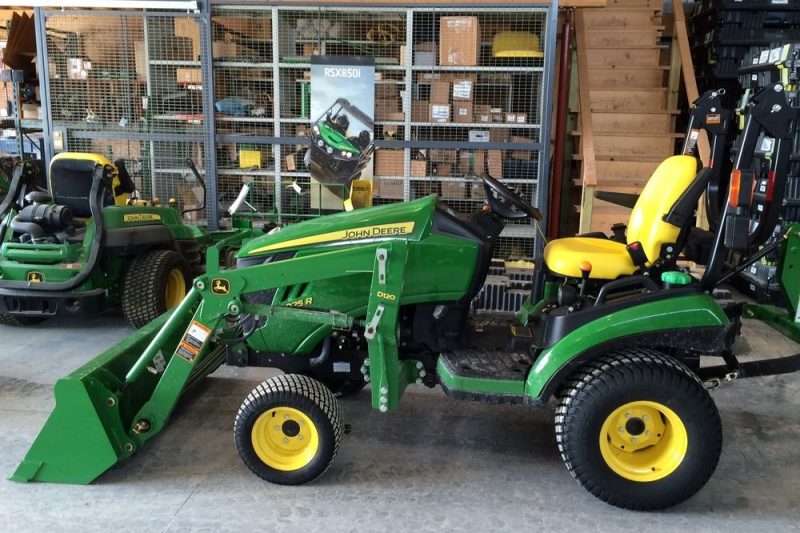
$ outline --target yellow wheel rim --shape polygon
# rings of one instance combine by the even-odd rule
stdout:
[[[309,417],[297,409],[286,407],[278,407],[269,410],[259,416],[254,425],[251,435],[254,451],[263,462],[272,468],[283,471],[292,471],[300,469],[309,464],[316,454],[319,447],[319,437],[316,427]]]
[[[608,466],[616,473],[626,479],[639,482],[651,482],[667,477],[677,469],[685,457],[688,447],[688,438],[685,426],[678,415],[667,407],[659,403],[647,401],[636,401],[625,404],[611,413],[602,426],[599,443],[602,456]]]
[[[186,282],[182,271],[176,268],[169,272],[165,289],[165,303],[168,310],[178,305],[186,296]]]

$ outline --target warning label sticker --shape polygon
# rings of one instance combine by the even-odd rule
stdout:
[[[198,354],[207,340],[211,330],[197,322],[192,322],[180,343],[175,353],[187,361],[193,363]]]

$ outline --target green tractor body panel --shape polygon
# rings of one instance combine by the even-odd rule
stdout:
[[[265,255],[312,246],[320,247],[343,246],[400,238],[417,241],[430,232],[436,197],[429,196],[412,202],[398,203],[362,210],[343,212],[302,222],[282,229],[276,233],[252,240],[238,252],[237,258],[242,258]]]
[[[667,299],[635,306],[608,314],[581,327],[564,336],[558,343],[546,349],[537,359],[527,378],[524,389],[525,395],[532,398],[539,398],[550,380],[574,359],[589,350],[614,340],[649,332],[668,331],[689,327],[724,326],[730,323],[724,312],[712,298],[704,293]]]
[[[430,233],[436,197],[431,196],[412,202],[388,205],[368,210],[347,212],[299,223],[272,234],[250,241],[236,254],[239,259],[274,255],[297,249],[295,257],[284,261],[309,258],[342,247],[361,251],[365,257],[373,258],[380,244],[397,238],[410,241],[401,294],[390,294],[405,305],[423,302],[458,300],[464,296],[469,288],[476,262],[477,246],[462,239]],[[366,314],[373,274],[371,269],[354,270],[346,275],[280,287],[268,293],[268,304],[284,306],[332,310],[358,317]],[[255,350],[267,352],[290,352],[307,355],[332,331],[330,327],[284,319],[267,321],[248,341]],[[319,263],[312,262],[312,269],[319,269]],[[246,294],[242,300],[253,300]]]

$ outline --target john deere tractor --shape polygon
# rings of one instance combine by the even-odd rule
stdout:
[[[537,262],[532,292],[516,318],[472,316],[469,304],[483,284],[505,220],[538,222],[540,212],[493,177],[482,175],[489,207],[465,215],[434,197],[342,213],[303,222],[247,242],[236,255],[236,269],[209,271],[196,278],[181,305],[56,384],[56,409],[11,479],[88,483],[164,429],[181,395],[220,365],[275,367],[286,373],[260,383],[244,400],[234,423],[235,446],[248,470],[271,483],[295,485],[315,480],[331,466],[344,436],[344,421],[337,397],[371,384],[369,397],[379,416],[391,416],[408,386],[440,387],[450,398],[539,409],[555,399],[555,433],[564,463],[580,484],[603,501],[627,509],[654,510],[676,505],[701,489],[715,470],[722,447],[722,421],[708,389],[737,378],[798,370],[800,357],[740,364],[732,350],[742,319],[761,319],[789,337],[800,341],[800,282],[792,274],[800,264],[800,225],[787,226],[771,249],[781,257],[778,275],[790,306],[787,310],[715,298],[715,287],[761,257],[762,231],[777,221],[786,178],[786,165],[797,120],[796,104],[778,83],[757,94],[749,104],[731,175],[715,170],[726,156],[714,131],[712,164],[698,173],[692,144],[660,165],[635,203],[624,243],[599,235],[553,240]],[[677,262],[691,231],[693,212],[702,193],[711,185],[722,191],[730,181],[730,192],[706,248],[704,275],[690,273]],[[772,194],[758,200],[750,192],[759,173],[751,168],[756,140],[766,134],[777,141],[766,174]],[[715,109],[697,116],[696,127],[726,126],[730,116],[715,106],[719,96],[711,92],[699,100],[696,110]],[[725,263],[727,250],[734,249],[747,256],[735,269]],[[717,358],[721,364],[700,367],[704,358]]]
[[[55,156],[50,165],[46,190],[36,185],[42,172],[29,163],[16,165],[2,211],[0,261],[0,324],[20,326],[35,323],[53,316],[92,316],[119,305],[132,326],[138,329],[182,301],[194,277],[205,272],[205,249],[211,244],[226,239],[230,249],[237,248],[245,234],[237,231],[212,234],[198,227],[185,225],[177,208],[129,201],[135,187],[122,161],[112,162],[102,156],[79,153],[63,153]],[[190,162],[198,180],[203,180]]]

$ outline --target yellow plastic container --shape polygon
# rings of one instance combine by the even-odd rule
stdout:
[[[541,51],[539,37],[532,33],[526,32],[504,31],[496,34],[493,40],[492,47],[492,53],[493,57],[504,58],[543,58],[544,54]]]
[[[239,150],[239,158],[240,168],[244,169],[249,168],[257,167],[259,170],[262,166],[262,152],[257,150]]]

